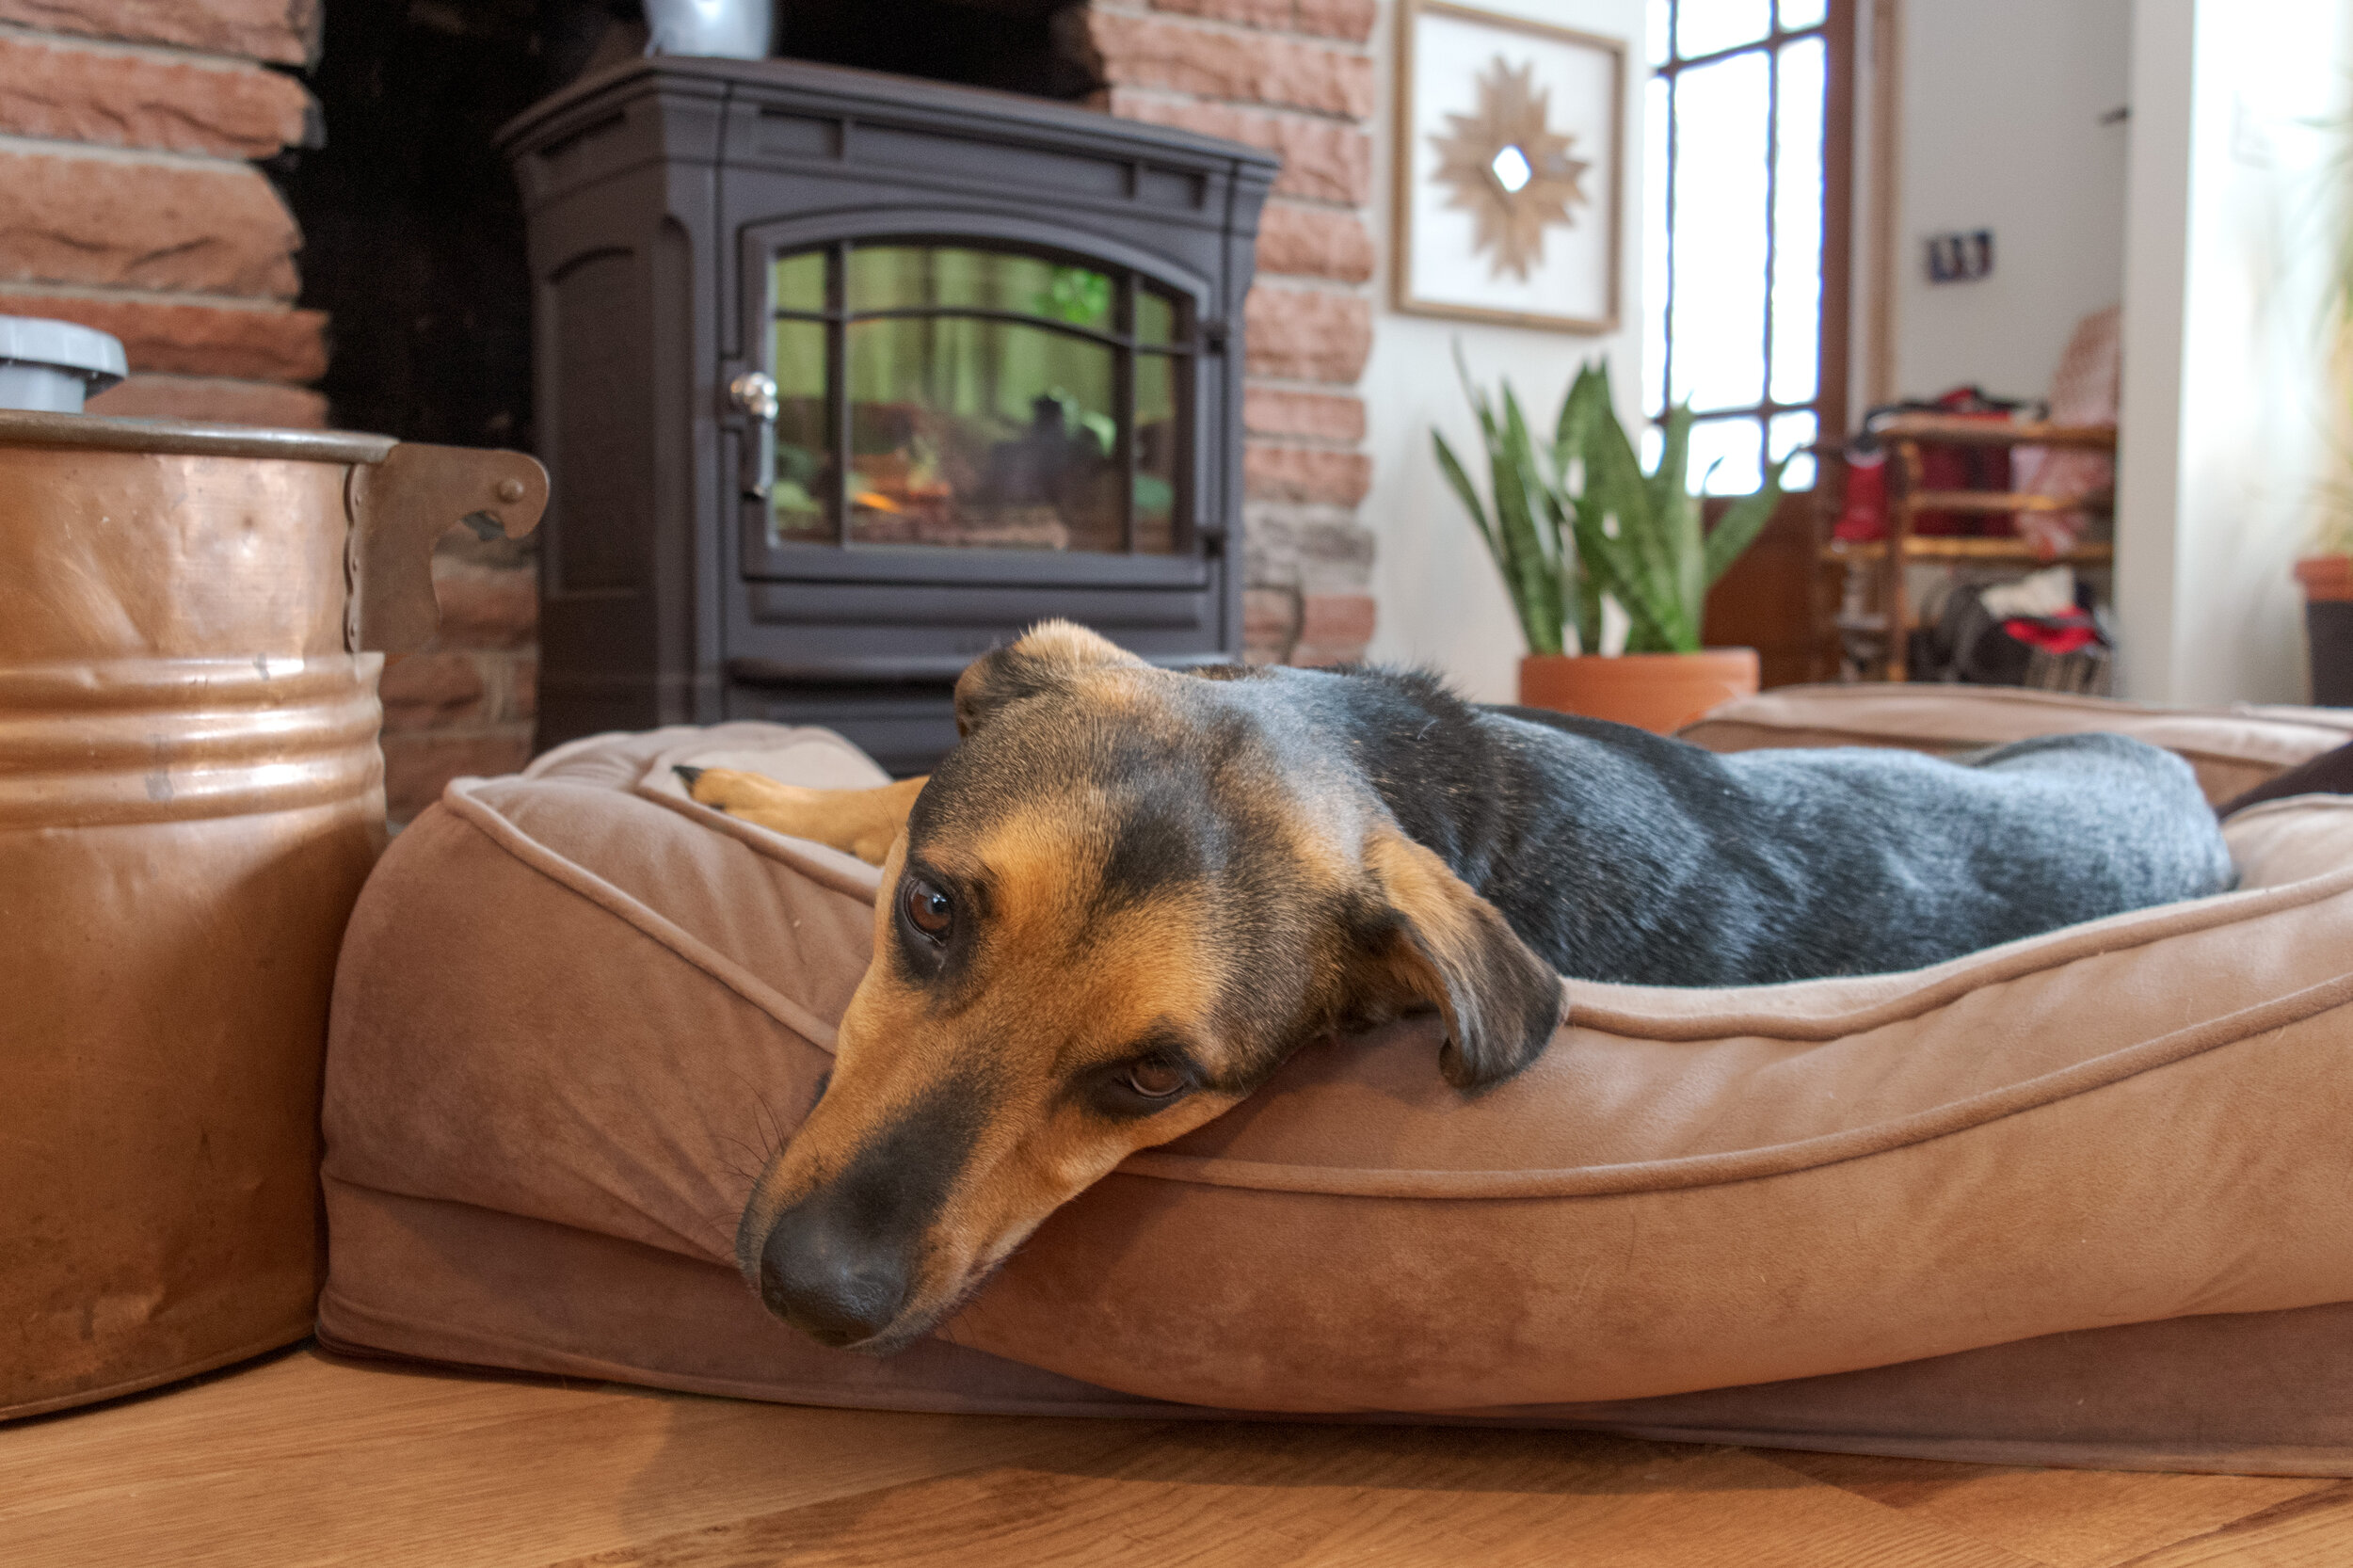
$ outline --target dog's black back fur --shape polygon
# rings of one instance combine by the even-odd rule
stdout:
[[[1294,742],[1343,748],[1408,836],[1439,854],[1541,955],[1572,977],[1678,986],[1721,986],[1908,969],[2109,914],[2227,890],[2234,877],[2215,816],[2184,761],[2155,747],[2111,734],[2044,736],[1953,762],[1897,749],[1768,750],[1722,755],[1622,725],[1522,709],[1472,707],[1418,672],[1266,672],[1267,691],[1306,722]]]

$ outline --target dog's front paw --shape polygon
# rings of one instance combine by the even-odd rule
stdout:
[[[686,788],[689,797],[697,803],[736,815],[747,816],[808,806],[817,792],[781,784],[760,774],[722,768],[706,768],[679,765],[673,769]]]

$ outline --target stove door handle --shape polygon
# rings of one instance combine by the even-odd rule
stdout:
[[[728,384],[728,397],[735,408],[753,421],[747,436],[752,444],[753,481],[745,488],[745,498],[765,501],[772,491],[776,475],[775,421],[779,410],[779,390],[774,378],[760,371],[747,371],[735,376]]]

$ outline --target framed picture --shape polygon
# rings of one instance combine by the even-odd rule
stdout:
[[[1394,306],[1403,312],[1593,334],[1613,332],[1619,324],[1619,272],[1626,43],[1433,0],[1401,0],[1395,116],[1392,290]]]

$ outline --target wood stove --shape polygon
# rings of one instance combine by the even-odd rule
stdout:
[[[923,771],[955,740],[949,695],[963,665],[1038,617],[1065,615],[1167,664],[1234,661],[1240,652],[1241,315],[1259,210],[1277,164],[1257,150],[1039,100],[797,62],[663,58],[636,62],[577,84],[521,116],[501,135],[522,188],[535,287],[536,428],[555,489],[543,537],[539,745],[602,729],[747,717],[832,726],[899,772]]]

